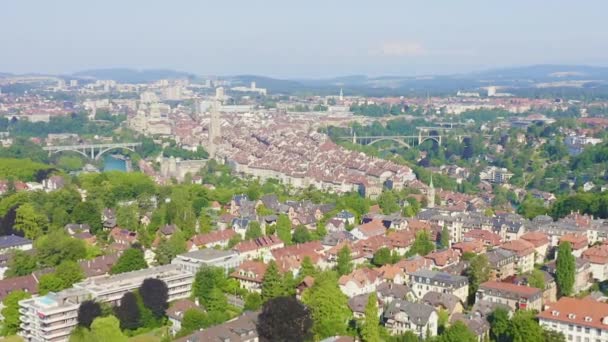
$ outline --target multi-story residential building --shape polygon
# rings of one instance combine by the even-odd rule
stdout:
[[[493,166],[489,166],[480,172],[479,176],[481,180],[485,180],[494,183],[502,184],[503,183],[507,183],[509,179],[514,175],[505,168],[500,168]]]
[[[267,267],[267,265],[260,261],[247,260],[237,267],[236,269],[230,276],[238,280],[240,284],[241,288],[245,289],[249,291],[257,292],[261,292],[261,287]]]
[[[350,298],[362,294],[373,292],[382,281],[381,273],[376,270],[368,268],[362,268],[353,271],[351,274],[341,276],[338,281],[341,291]]]
[[[544,310],[538,315],[539,323],[543,328],[562,333],[565,337],[567,341],[586,342],[603,342],[608,341],[608,304],[591,300],[580,299],[568,297],[561,297],[556,303],[546,306]]]
[[[117,304],[125,293],[138,289],[145,279],[152,278],[160,279],[168,285],[169,301],[186,298],[190,296],[192,284],[194,280],[194,274],[178,265],[170,264],[126,273],[90,278],[82,282],[75,284],[72,288],[55,293],[50,293],[44,296],[19,301],[20,306],[22,335],[26,341],[37,342],[54,342],[67,341],[71,331],[77,324],[77,312],[81,302],[90,299],[103,303]]]
[[[582,259],[589,261],[591,265],[591,271],[593,279],[601,282],[608,279],[608,245],[603,245],[595,246],[588,249],[582,253]]]
[[[501,248],[515,253],[516,257],[516,261],[515,266],[520,272],[520,273],[524,273],[532,271],[534,267],[536,250],[533,244],[525,240],[519,239],[502,243]]]
[[[386,327],[392,334],[402,334],[407,331],[411,331],[416,334],[419,338],[424,339],[428,337],[427,333],[434,337],[437,333],[438,323],[438,314],[432,306],[426,304],[410,302],[400,299],[390,302],[383,314],[383,320]]]
[[[266,262],[273,259],[272,252],[273,250],[282,248],[285,246],[283,241],[277,235],[271,235],[269,236],[265,236],[251,240],[239,242],[234,248],[234,249],[239,255],[242,260],[257,259],[261,259]]]
[[[517,255],[511,251],[500,248],[497,248],[493,250],[486,253],[486,256],[493,270],[494,274],[494,278],[501,280],[511,276],[515,274],[515,266]]]
[[[485,300],[508,305],[512,310],[521,309],[526,309],[541,310],[542,306],[543,290],[527,286],[513,284],[502,282],[490,281],[481,284],[476,294],[476,300]]]
[[[426,293],[432,291],[442,293],[450,293],[458,297],[461,301],[465,302],[467,298],[469,285],[467,277],[449,274],[449,273],[425,270],[421,270],[410,274],[410,284],[414,293],[418,299],[422,299]]]
[[[534,245],[535,253],[535,262],[541,264],[543,263],[546,256],[547,256],[549,245],[549,239],[547,235],[541,232],[537,231],[529,232],[522,235],[521,239],[529,242]]]
[[[55,293],[50,293],[46,295],[25,300],[19,302],[19,308],[21,324],[20,326],[21,330],[20,334],[25,341],[40,342],[56,342],[68,340],[72,330],[76,327],[77,323],[78,309],[81,302],[90,298],[90,294],[87,290],[75,288]]]
[[[172,260],[172,264],[179,265],[190,272],[195,273],[203,266],[210,266],[223,268],[227,272],[241,264],[242,260],[235,251],[225,251],[213,249],[203,249],[178,255]]]
[[[74,284],[74,288],[79,288],[87,290],[95,300],[112,304],[117,304],[125,293],[137,289],[143,282],[146,278],[155,278],[163,281],[168,285],[169,301],[188,297],[191,291],[191,287],[194,279],[194,272],[180,265],[171,264],[114,275],[110,275],[94,278],[90,278],[82,282]]]
[[[575,294],[588,289],[593,285],[592,263],[582,258],[575,258],[575,280],[573,288],[573,292]],[[556,261],[552,261],[544,266],[544,269],[548,272],[554,275],[556,274]]]

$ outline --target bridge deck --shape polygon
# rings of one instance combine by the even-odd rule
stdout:
[[[43,147],[43,150],[48,151],[52,151],[70,149],[81,149],[100,148],[102,149],[107,148],[130,147],[136,147],[142,145],[138,141],[133,143],[123,143],[101,144],[91,144],[69,145],[65,145],[47,146]]]

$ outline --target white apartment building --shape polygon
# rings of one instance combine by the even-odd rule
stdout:
[[[85,289],[70,289],[55,293],[50,293],[44,296],[36,297],[21,301],[19,310],[21,323],[21,330],[20,334],[25,341],[44,342],[52,342],[67,341],[71,332],[77,324],[78,309],[81,302],[90,298],[90,294]]]
[[[235,268],[240,265],[242,261],[237,252],[233,251],[226,251],[211,249],[204,249],[178,255],[172,260],[172,264],[179,265],[185,269],[195,274],[201,267],[205,266],[222,267],[227,273],[231,269]]]
[[[563,333],[567,341],[580,342],[604,342],[608,341],[608,304],[594,301],[567,297],[563,297],[558,301],[552,305],[546,306],[545,310],[538,315],[539,323],[543,328]]]
[[[194,280],[194,273],[190,272],[179,265],[170,264],[162,266],[114,275],[91,278],[76,284],[71,288],[59,292],[20,301],[21,336],[28,342],[61,342],[68,341],[71,332],[77,324],[77,314],[80,303],[86,300],[95,300],[102,303],[118,304],[124,293],[135,290],[140,287],[145,279],[154,278],[164,281],[168,285],[169,301],[190,297],[192,284]]]

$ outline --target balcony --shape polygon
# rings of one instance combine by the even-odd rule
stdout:
[[[58,329],[69,328],[73,327],[77,325],[77,320],[73,319],[74,320],[68,320],[68,322],[62,322],[57,324],[47,325],[43,325],[41,328],[42,331],[47,332],[54,331]]]

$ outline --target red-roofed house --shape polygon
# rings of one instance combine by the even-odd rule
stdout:
[[[460,259],[460,253],[453,249],[449,248],[448,249],[440,250],[432,252],[423,257],[432,261],[435,268],[442,269],[454,265],[458,263]]]
[[[608,279],[608,245],[603,245],[593,246],[582,253],[582,258],[590,262],[591,264],[591,269],[592,277],[600,282]]]
[[[115,243],[126,246],[130,246],[131,245],[137,241],[137,232],[133,232],[128,230],[117,227],[115,227],[110,231],[110,235],[112,239],[113,239]]]
[[[273,258],[271,251],[282,248],[285,246],[282,240],[277,235],[272,235],[270,236],[266,236],[238,243],[233,249],[238,252],[242,259],[246,260],[251,259],[261,259],[266,262]]]
[[[541,289],[504,282],[489,281],[479,285],[479,288],[476,294],[476,300],[482,300],[499,303],[506,304],[514,310],[518,309],[527,310],[542,310],[542,303],[543,293]]]
[[[608,304],[587,299],[580,299],[568,297],[562,297],[557,302],[546,306],[544,310],[538,315],[539,323],[543,328],[562,333],[567,341],[604,341],[606,336],[608,336]]]
[[[571,234],[566,234],[560,237],[559,243],[565,242],[569,242],[571,246],[572,250],[572,254],[577,257],[581,257],[582,253],[588,249],[588,240],[586,235],[582,234],[570,233]]]
[[[519,269],[523,273],[529,272],[533,270],[535,261],[535,245],[525,240],[521,239],[516,239],[503,243],[501,246],[502,249],[508,250],[516,254],[516,262],[515,267]]]
[[[381,235],[385,235],[386,229],[381,220],[373,220],[369,222],[358,226],[351,231],[351,234],[356,238],[360,240],[367,239],[371,237]]]
[[[189,239],[187,243],[187,249],[191,251],[204,248],[212,248],[218,246],[223,248],[227,246],[231,238],[236,235],[235,231],[231,229],[224,230],[218,230],[214,231],[204,234],[198,234]]]
[[[254,292],[261,293],[261,287],[265,273],[266,273],[267,265],[260,261],[248,260],[239,265],[235,270],[230,276],[238,280],[242,288]]]
[[[478,254],[484,252],[486,248],[484,242],[481,240],[468,238],[461,242],[456,243],[452,244],[451,248],[460,252],[461,255],[465,253],[471,253]]]
[[[543,263],[543,262],[547,254],[549,246],[549,239],[548,235],[541,232],[537,232],[533,231],[534,232],[528,232],[522,235],[521,239],[525,240],[533,244],[535,249],[536,255],[535,263]]]
[[[478,229],[473,229],[463,234],[463,238],[468,238],[477,239],[483,241],[487,247],[495,247],[501,244],[501,239],[499,235],[493,232],[488,230]]]
[[[359,295],[369,293],[375,291],[377,286],[382,282],[382,278],[380,274],[377,270],[368,268],[355,269],[351,274],[340,276],[338,283],[341,291],[350,298]]]

